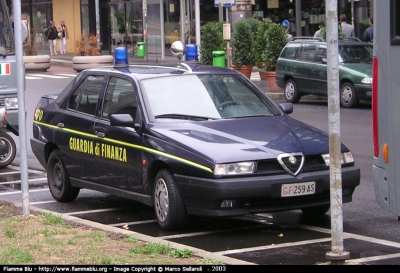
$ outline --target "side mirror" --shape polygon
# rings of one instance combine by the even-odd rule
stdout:
[[[135,123],[131,115],[129,114],[112,114],[110,117],[110,125],[113,126],[131,127],[135,129],[137,131],[141,127],[139,123]]]
[[[293,113],[293,104],[291,103],[283,103],[279,104],[279,107],[284,113],[289,114]]]

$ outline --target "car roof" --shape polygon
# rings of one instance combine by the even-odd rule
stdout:
[[[288,44],[299,43],[309,43],[326,44],[326,41],[319,37],[305,36],[296,36],[291,39]],[[359,44],[372,46],[372,44],[365,42],[364,42],[359,39],[355,37],[351,37],[349,38],[340,38],[339,40],[339,44],[342,45],[352,45]]]
[[[165,63],[161,64],[140,64],[130,65],[126,67],[122,67],[106,66],[88,69],[84,73],[97,72],[108,72],[119,73],[133,77],[139,80],[161,76],[174,75],[193,74],[191,73],[200,74],[238,74],[238,72],[228,68],[206,65],[195,63],[182,63],[179,65],[176,63],[172,64]]]

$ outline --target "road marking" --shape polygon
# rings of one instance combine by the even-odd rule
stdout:
[[[34,202],[30,202],[30,205],[35,205],[44,204],[51,203],[55,203],[59,202],[54,200],[52,201],[48,201]]]
[[[0,181],[0,185],[11,184],[21,183],[21,180],[13,180],[15,181],[1,182]],[[40,181],[47,180],[47,179],[45,176],[44,178],[28,179],[28,182]]]
[[[0,196],[5,195],[20,194],[21,194],[21,191],[12,191],[14,192],[10,192],[0,193]],[[29,190],[29,193],[35,192],[48,191],[48,188],[44,189],[39,189],[33,190]]]
[[[78,211],[67,213],[62,213],[66,215],[72,215],[70,216],[77,214],[87,214],[91,213],[104,212],[120,210],[126,209],[128,207],[122,207],[120,208],[110,208],[102,209],[92,210],[82,211]]]
[[[118,227],[128,225],[137,225],[151,223],[157,222],[157,220],[147,220],[145,221],[139,221],[131,222],[121,223],[113,224],[109,224],[109,226]]]
[[[27,74],[30,76],[37,77],[52,78],[58,79],[63,78],[67,78],[69,77],[61,76],[54,75],[42,74]]]

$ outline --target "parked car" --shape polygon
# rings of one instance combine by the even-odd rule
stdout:
[[[295,37],[288,43],[282,51],[277,61],[276,80],[277,85],[283,88],[285,97],[288,102],[296,103],[300,101],[302,95],[310,95],[327,96],[328,92],[327,81],[327,45],[325,41],[320,38],[306,37]],[[372,44],[363,42],[357,39],[340,39],[338,47],[339,59],[340,102],[342,107],[353,107],[357,106],[360,100],[367,101],[371,101],[372,93],[372,64],[373,48]]]
[[[62,203],[76,199],[81,188],[87,188],[131,199],[154,207],[158,223],[164,229],[184,228],[190,214],[215,217],[234,216],[256,213],[301,209],[306,214],[316,215],[326,213],[330,207],[329,140],[327,134],[288,116],[293,110],[292,103],[283,103],[278,107],[256,86],[239,72],[227,68],[183,63],[170,65],[125,65],[117,64],[113,67],[95,68],[83,71],[58,95],[46,95],[40,99],[34,114],[33,137],[30,141],[34,154],[47,172],[49,190],[54,198]],[[351,202],[353,192],[360,182],[360,169],[355,165],[351,151],[342,144],[342,176],[343,202]]]

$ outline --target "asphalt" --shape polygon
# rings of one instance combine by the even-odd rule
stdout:
[[[129,64],[147,64],[168,63],[172,63],[177,62],[177,58],[170,56],[166,55],[163,61],[159,55],[160,54],[149,54],[144,57],[139,57],[129,52],[128,59]],[[266,80],[261,80],[259,72],[258,67],[254,66],[252,72],[251,78],[252,82],[260,88],[266,95],[272,99],[277,100],[284,100],[283,89],[279,91],[270,91],[268,84]],[[65,54],[51,55],[51,65],[66,66],[72,66],[72,61],[74,54],[69,53]],[[37,55],[49,55],[49,52],[45,51],[39,51]],[[108,55],[108,53],[101,53],[104,55]]]

